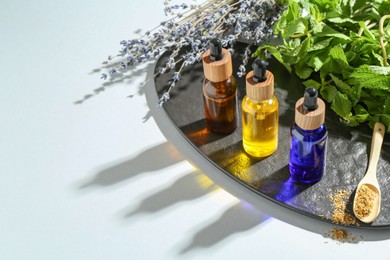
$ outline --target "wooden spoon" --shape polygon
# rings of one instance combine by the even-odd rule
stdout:
[[[377,122],[374,127],[372,139],[370,156],[369,160],[368,169],[363,179],[359,183],[356,190],[353,206],[353,210],[356,217],[362,221],[362,222],[369,223],[373,222],[377,217],[379,215],[381,202],[381,193],[379,185],[377,180],[376,173],[377,164],[379,160],[380,156],[381,148],[383,142],[385,129],[384,124]]]

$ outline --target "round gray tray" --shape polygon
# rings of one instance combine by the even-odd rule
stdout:
[[[329,196],[340,190],[348,190],[352,199],[357,184],[366,172],[372,132],[365,124],[356,128],[345,127],[332,110],[327,109],[326,120],[329,132],[326,173],[320,182],[310,185],[304,185],[291,181],[288,168],[289,148],[289,131],[294,119],[294,103],[303,95],[304,87],[298,78],[289,74],[277,61],[271,59],[269,69],[275,75],[275,94],[279,101],[279,143],[277,151],[272,155],[262,160],[255,159],[246,154],[242,147],[240,125],[235,132],[227,136],[214,134],[206,131],[205,126],[203,103],[201,91],[203,78],[203,70],[201,62],[184,70],[182,78],[171,93],[171,99],[163,106],[170,120],[177,130],[177,134],[183,136],[195,150],[205,158],[197,164],[208,164],[221,174],[224,174],[253,193],[281,206],[312,218],[331,223],[331,217],[334,210]],[[377,229],[390,229],[390,138],[386,136],[377,170],[378,178],[382,191],[382,199],[381,212],[377,219],[371,224],[359,223],[358,228]],[[160,76],[155,79],[156,91],[159,97],[167,89],[168,83],[172,76],[172,72]],[[242,52],[243,45],[238,45],[233,60],[233,70],[235,76],[240,62],[239,56]],[[239,100],[245,95],[245,83],[244,78],[237,78],[239,86]],[[164,65],[169,54],[165,54],[157,62],[155,70]],[[351,202],[346,209],[351,212]]]

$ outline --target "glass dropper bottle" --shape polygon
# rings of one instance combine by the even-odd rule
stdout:
[[[237,113],[238,109],[237,90],[237,84],[236,80],[232,75],[232,61],[230,52],[222,47],[221,43],[217,38],[210,40],[210,49],[202,56],[205,79],[204,79],[202,92],[203,96],[206,126],[209,131],[219,134],[230,134],[237,128]]]
[[[243,147],[247,153],[254,157],[265,157],[270,155],[277,149],[278,143],[278,101],[274,93],[274,76],[267,68],[268,63],[261,59],[256,59],[254,63],[254,70],[248,73],[246,77],[246,95],[243,99],[242,104],[242,125]]]
[[[313,88],[309,88],[305,90],[304,97],[297,101],[295,107],[295,121],[290,130],[290,157],[289,168],[291,176],[296,181],[309,184],[317,182],[323,177],[326,166],[326,156],[328,132],[325,123],[325,104],[318,96],[317,90]]]

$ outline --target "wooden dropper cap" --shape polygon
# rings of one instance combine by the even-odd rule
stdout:
[[[266,69],[268,63],[265,61],[260,59],[256,59],[254,63],[254,70],[249,72],[246,77],[246,95],[253,101],[258,102],[269,99],[273,96],[274,92],[274,77],[272,73]]]
[[[210,49],[205,52],[202,57],[204,73],[205,77],[209,80],[213,82],[219,82],[224,81],[228,79],[232,76],[232,60],[230,52],[222,47],[221,42],[217,39],[212,39],[210,42]]]
[[[314,130],[319,128],[324,123],[325,119],[325,104],[318,96],[318,91],[313,88],[307,88],[305,91],[304,96],[296,102],[295,109],[295,122],[301,129],[308,130]]]

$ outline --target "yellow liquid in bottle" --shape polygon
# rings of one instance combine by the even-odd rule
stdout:
[[[253,157],[265,157],[270,155],[277,149],[278,143],[278,102],[275,96],[270,99],[259,102],[252,101],[249,97],[245,96],[242,102],[242,124],[243,146],[245,151]]]

